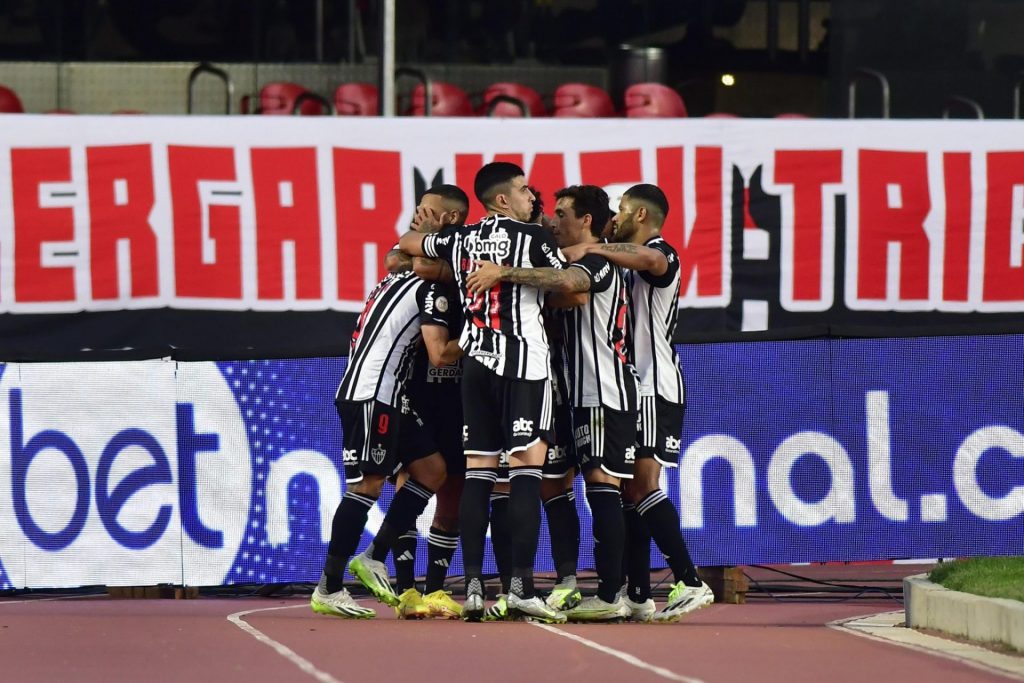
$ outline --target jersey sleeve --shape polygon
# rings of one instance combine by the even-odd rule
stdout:
[[[673,282],[680,268],[678,256],[674,249],[666,242],[662,239],[658,239],[644,245],[661,252],[665,255],[668,265],[666,272],[659,276],[654,275],[648,271],[639,271],[638,273],[641,278],[653,286],[661,288],[670,286]]]
[[[569,265],[570,268],[579,268],[586,272],[591,282],[590,291],[594,293],[602,292],[606,290],[610,287],[613,280],[612,264],[605,258],[597,254],[589,253],[579,260]]]
[[[452,256],[455,239],[455,233],[458,228],[454,226],[449,226],[436,233],[428,234],[423,238],[422,247],[425,255],[431,258],[438,258],[443,260],[452,266]]]
[[[536,229],[532,234],[529,253],[531,267],[550,267],[558,269],[565,269],[568,265],[557,245],[552,234],[547,230],[536,225]]]
[[[434,282],[423,282],[417,292],[417,300],[420,312],[419,319],[420,325],[435,325],[449,328],[450,308],[453,304],[444,289]]]

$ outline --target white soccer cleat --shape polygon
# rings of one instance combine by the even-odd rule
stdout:
[[[371,619],[376,617],[375,610],[358,605],[346,589],[342,589],[334,593],[327,593],[318,586],[311,595],[310,603],[314,613],[351,619]]]
[[[520,597],[513,594],[508,594],[507,601],[509,614],[518,617],[524,617],[529,620],[538,621],[544,623],[563,623],[567,620],[565,614],[549,607],[541,598],[536,596],[526,599]]]
[[[680,581],[673,585],[666,606],[654,614],[654,621],[660,623],[670,623],[679,621],[683,616],[714,603],[714,595],[710,588],[703,581],[699,587],[688,586]]]

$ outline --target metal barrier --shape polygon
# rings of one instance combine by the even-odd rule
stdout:
[[[942,119],[949,119],[953,107],[957,105],[962,105],[968,108],[974,114],[976,119],[985,119],[982,107],[975,101],[969,98],[961,96],[950,96],[944,103],[942,114]]]
[[[873,80],[879,85],[882,101],[882,119],[888,119],[890,114],[890,89],[888,81],[884,74],[874,69],[861,68],[854,71],[848,81],[848,118],[852,119],[855,118],[856,94],[858,80],[866,78]]]
[[[487,117],[493,117],[495,110],[499,104],[505,103],[515,105],[520,109],[521,113],[524,118],[530,118],[531,114],[527,105],[523,100],[506,94],[497,94],[488,103],[486,113]]]
[[[323,114],[329,116],[334,114],[334,109],[333,105],[328,99],[317,93],[309,91],[307,91],[298,95],[293,103],[292,107],[291,114],[297,116],[303,115],[301,111],[302,104],[309,100],[318,102],[324,107],[325,113]]]
[[[425,101],[424,102],[424,116],[429,117],[432,115],[432,83],[428,75],[422,70],[411,67],[399,67],[394,71],[396,79],[403,76],[411,76],[417,79],[423,84]]]
[[[230,77],[226,71],[207,62],[202,62],[190,71],[188,82],[187,105],[187,113],[192,115],[195,98],[194,93],[195,83],[200,75],[204,73],[208,73],[218,78],[224,83],[225,91],[225,114],[230,115],[232,112],[232,104],[234,89],[233,84]]]

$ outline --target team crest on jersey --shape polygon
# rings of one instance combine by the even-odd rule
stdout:
[[[376,444],[378,446],[370,450],[370,456],[373,462],[378,465],[382,464],[386,456],[386,449],[383,448],[381,444]]]

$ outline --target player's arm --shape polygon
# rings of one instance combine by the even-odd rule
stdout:
[[[414,261],[412,257],[404,253],[398,248],[389,250],[384,259],[384,265],[387,272],[392,273],[403,272],[414,269]]]
[[[454,282],[454,276],[450,267],[447,263],[440,259],[435,259],[417,256],[418,257],[411,257],[411,267],[415,274],[425,280],[439,282]]]
[[[545,301],[546,305],[551,308],[564,309],[573,308],[588,305],[590,294],[587,292],[577,292],[573,293],[559,292],[550,292]]]
[[[430,362],[436,367],[440,367],[454,363],[464,354],[457,340],[450,340],[448,328],[442,325],[434,324],[422,324],[421,333],[424,345],[427,351]]]
[[[630,243],[591,243],[567,248],[562,251],[570,261],[578,260],[588,253],[599,254],[617,266],[636,271],[645,271],[657,276],[665,274],[669,267],[668,259],[664,253],[656,249]]]
[[[400,237],[399,244],[399,248],[402,252],[411,257],[420,256],[427,256],[423,249],[423,242],[427,235],[423,233],[414,230],[410,230]]]
[[[522,268],[498,265],[487,261],[476,261],[477,269],[467,277],[467,290],[473,294],[479,294],[489,290],[500,281],[525,285],[548,291],[572,293],[589,291],[591,282],[586,272],[579,268],[561,269],[545,267],[537,268]]]

